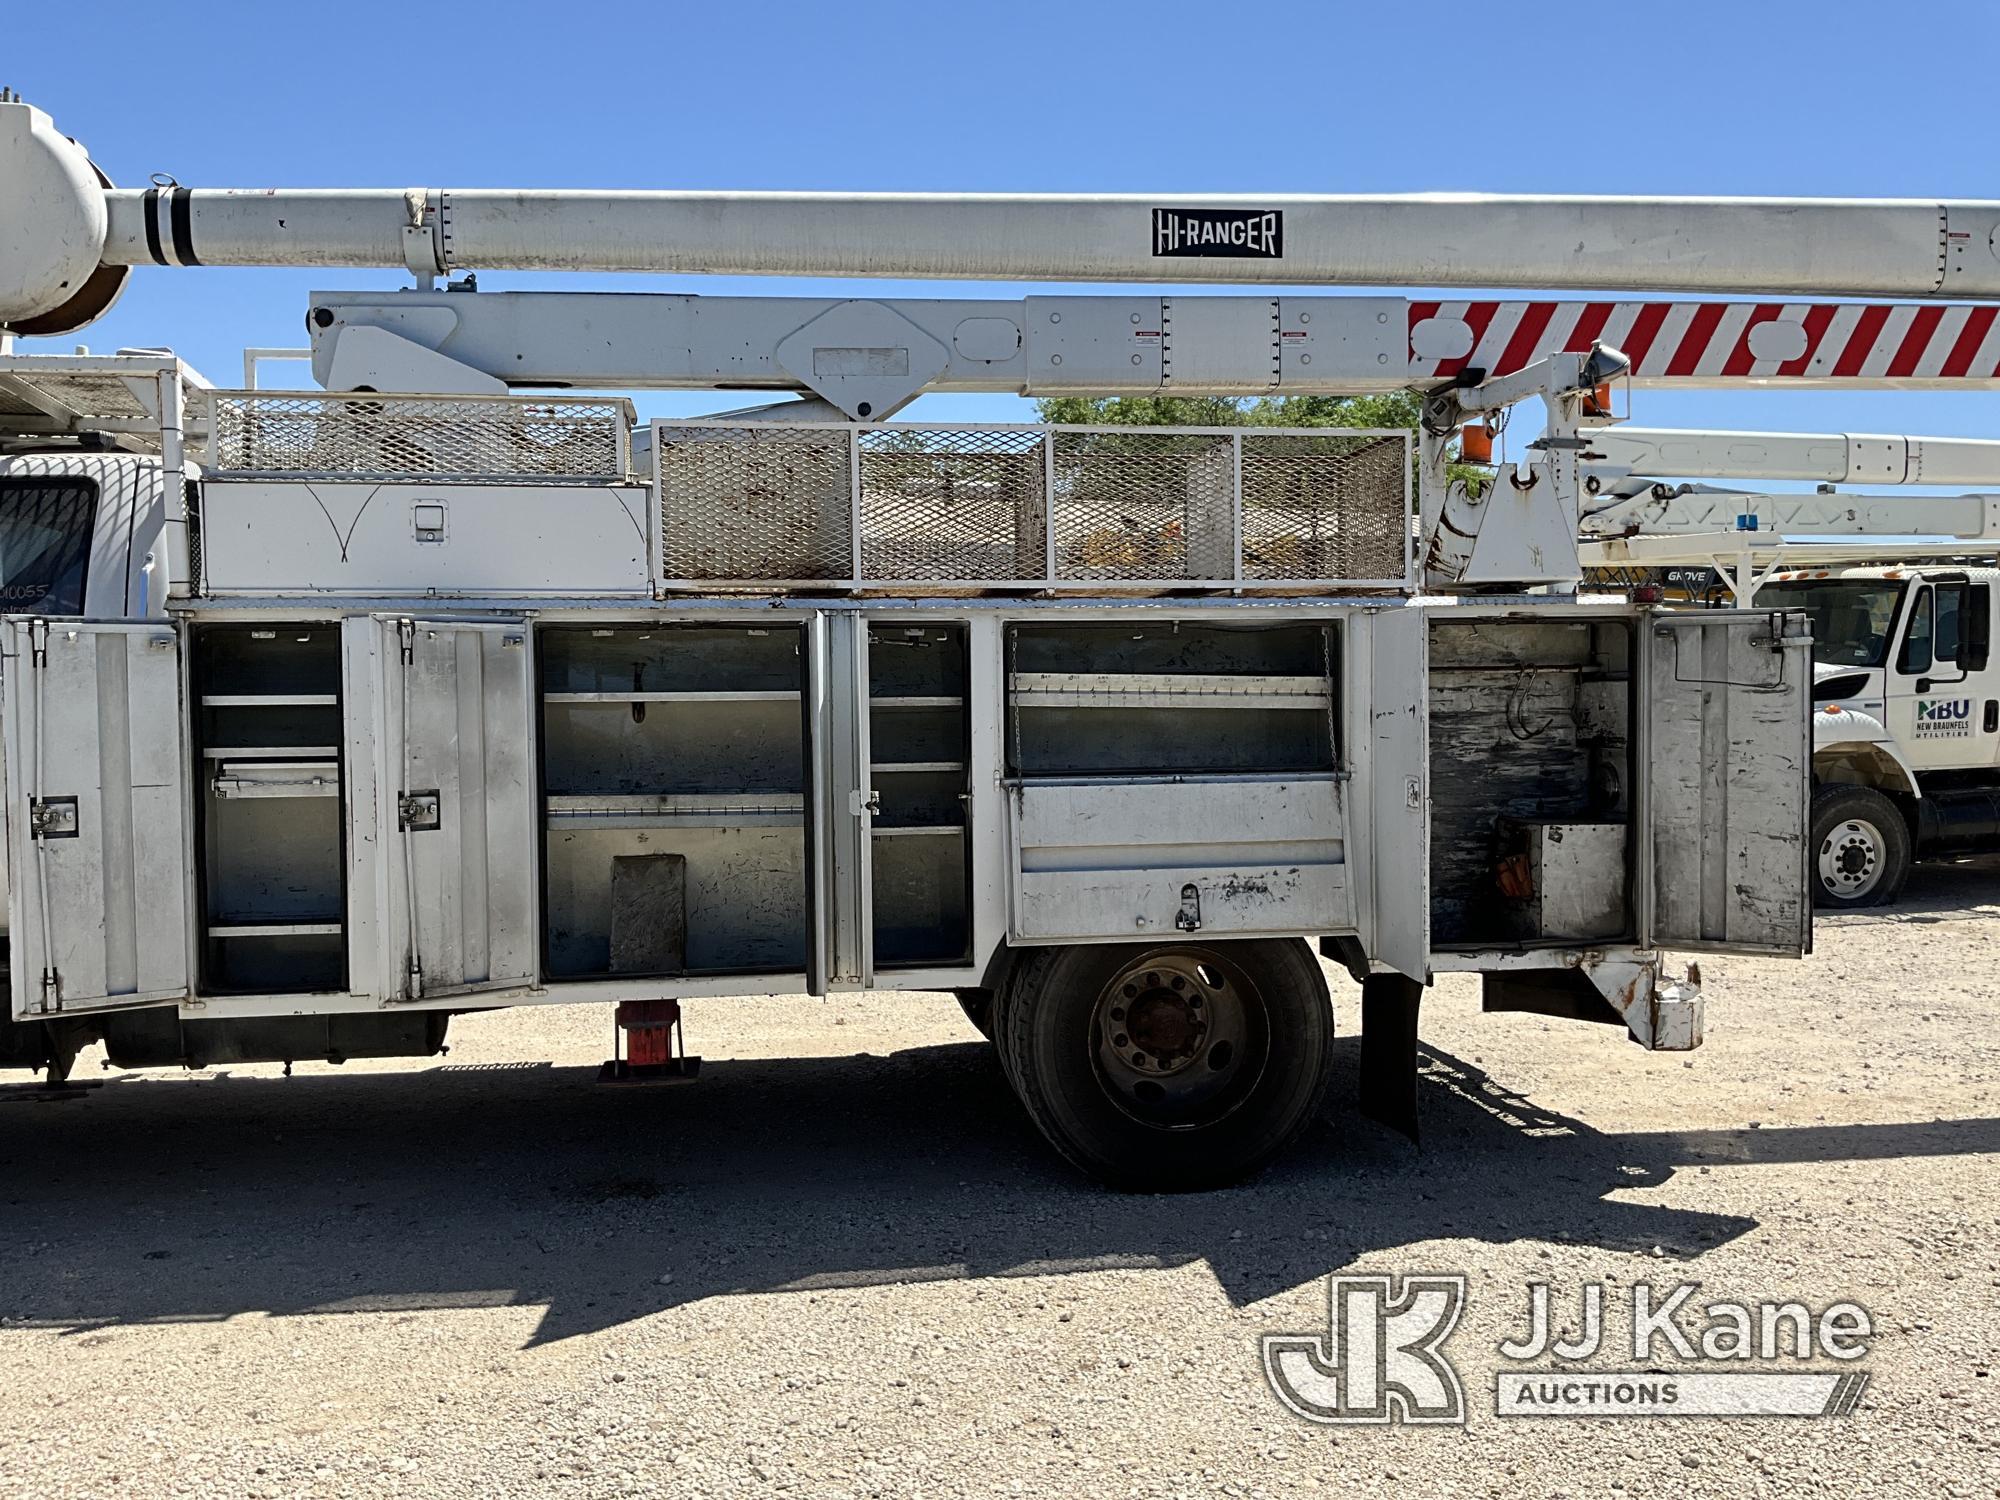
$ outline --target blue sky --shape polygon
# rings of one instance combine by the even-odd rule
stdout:
[[[629,5],[484,3],[447,9],[356,0],[321,6],[212,0],[197,5],[0,2],[0,80],[51,113],[122,186],[167,171],[189,186],[488,186],[1025,191],[1481,191],[2000,197],[1989,104],[2000,43],[2000,5],[1939,2],[1917,14],[1856,3],[1528,6],[1443,13],[1404,6],[1168,4]],[[141,269],[113,314],[81,335],[23,347],[172,345],[220,384],[236,383],[243,345],[296,345],[312,288],[395,286],[407,279],[387,272]],[[1636,416],[1647,424],[1994,434],[1999,395],[1640,393]],[[552,277],[491,273],[482,287],[614,287],[772,294],[855,290],[857,283],[712,278]],[[912,413],[943,419],[1028,419],[1027,403],[1004,397],[932,397]],[[871,282],[869,293],[1017,295],[1033,289]],[[729,394],[654,398],[646,409],[677,414],[742,404]]]

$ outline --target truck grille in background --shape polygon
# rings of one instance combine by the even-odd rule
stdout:
[[[522,482],[618,482],[627,478],[633,407],[623,399],[484,397],[215,391],[204,398],[210,414],[207,468],[212,475],[243,477],[266,475],[380,481],[417,477],[433,483]]]
[[[1286,584],[1400,585],[1410,577],[1410,436],[1402,431],[1130,428],[976,425],[727,423],[695,420],[654,424],[664,577],[672,587],[779,584],[1021,586]]]

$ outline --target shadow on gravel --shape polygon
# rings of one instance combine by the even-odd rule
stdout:
[[[1261,1180],[1230,1191],[1183,1197],[1120,1196],[1076,1178],[1028,1130],[985,1045],[965,1043],[877,1056],[716,1062],[693,1088],[611,1092],[584,1069],[439,1067],[426,1073],[120,1081],[71,1102],[0,1110],[0,1319],[79,1331],[123,1323],[491,1305],[543,1307],[536,1344],[602,1328],[680,1303],[730,1293],[1206,1263],[1238,1304],[1310,1281],[1365,1254],[1445,1234],[1504,1243],[1532,1239],[1693,1256],[1754,1226],[1748,1218],[1629,1203],[1606,1196],[1702,1162],[1784,1162],[2000,1151],[2000,1120],[1606,1136],[1500,1088],[1460,1058],[1426,1052],[1422,1150],[1342,1110]],[[1356,1047],[1345,1044],[1335,1098],[1352,1097]]]
[[[1892,905],[1843,913],[1817,912],[1815,921],[1841,927],[1946,921],[1991,916],[1993,908],[2000,907],[2000,856],[1986,855],[1959,860],[1926,862],[1915,865],[1902,894]]]

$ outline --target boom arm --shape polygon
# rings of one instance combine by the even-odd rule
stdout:
[[[1701,565],[1716,567],[1742,603],[1771,567],[1808,562],[1938,558],[1992,551],[2000,542],[2000,441],[1915,436],[1604,429],[1590,430],[1581,521],[1581,560],[1590,567]],[[1823,481],[1814,493],[1787,493],[1656,482],[1662,476]],[[1833,490],[1833,483],[1856,480],[1915,485],[1950,483],[1997,487],[1991,490],[1958,494],[1882,494]]]
[[[662,293],[402,291],[314,293],[308,319],[316,379],[329,389],[497,391],[506,387],[802,390],[824,397],[851,417],[881,420],[921,391],[1004,391],[1030,395],[1143,393],[1350,394],[1519,375],[1555,353],[1585,353],[1601,340],[1627,357],[1631,385],[1652,388],[1761,385],[1807,388],[1991,389],[2000,385],[2000,319],[1992,306],[1626,302],[1443,303],[1370,296],[1068,296],[1015,299],[870,299],[698,296]],[[1896,461],[1930,471],[1953,461],[1937,441]],[[1855,477],[1886,477],[1887,457]]]
[[[2000,201],[1628,198],[1624,197],[1035,195],[621,192],[464,189],[116,189],[40,110],[0,98],[0,325],[54,332],[89,321],[115,296],[121,268],[144,264],[406,267],[422,280],[460,268],[965,279],[1592,288],[1811,296],[2000,298]]]

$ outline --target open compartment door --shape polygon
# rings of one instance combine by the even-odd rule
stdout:
[[[1355,768],[1370,829],[1365,884],[1369,894],[1364,940],[1366,955],[1377,964],[1420,981],[1428,980],[1430,943],[1428,681],[1428,611],[1417,607],[1371,610],[1359,622],[1365,633],[1362,648],[1349,654],[1369,678],[1352,683],[1354,742],[1348,763]]]
[[[1811,949],[1811,899],[1808,879],[1812,668],[1809,618],[1795,611],[1650,611],[1641,619],[1640,776],[1642,823],[1639,857],[1641,937],[1648,946],[1800,956]]]
[[[818,883],[822,898],[815,903],[818,930],[824,934],[821,972],[826,990],[867,989],[874,981],[872,839],[878,799],[872,783],[867,621],[860,614],[844,613],[822,613],[814,620],[815,698],[814,747]]]
[[[532,984],[539,968],[539,872],[531,651],[525,621],[485,624],[378,618],[347,622],[345,647],[350,737],[372,741],[372,753],[356,755],[350,831],[350,921],[354,982],[384,998],[411,1000]]]
[[[5,725],[12,1009],[20,1017],[186,999],[193,973],[189,915],[188,771],[182,736],[180,651],[173,627],[12,619],[4,620],[5,671],[0,703]]]

